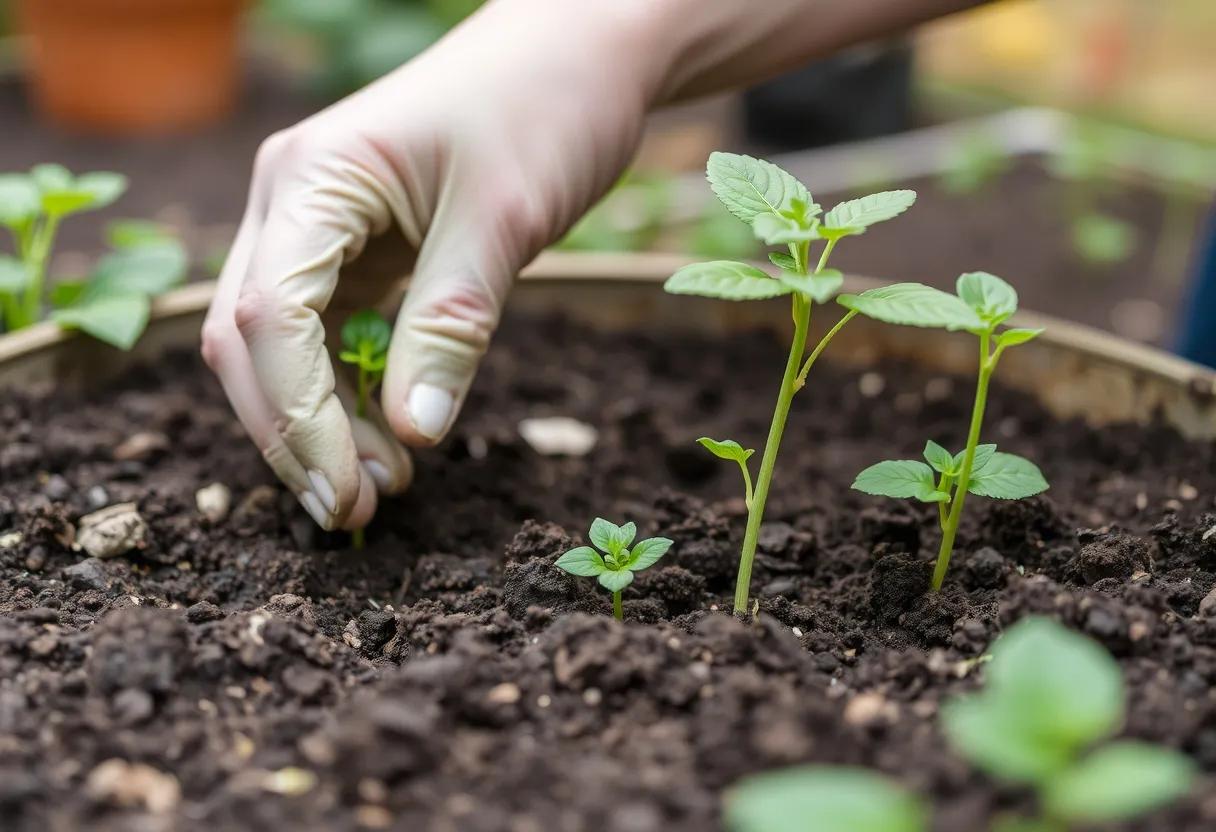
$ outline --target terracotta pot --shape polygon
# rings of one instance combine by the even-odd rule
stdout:
[[[226,115],[234,102],[238,76],[238,23],[245,0],[18,0],[18,22],[32,42],[31,59],[33,89],[37,103],[48,116],[68,128],[114,134],[134,134],[180,130],[206,124]]]

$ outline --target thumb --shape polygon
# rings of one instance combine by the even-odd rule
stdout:
[[[418,265],[396,322],[382,389],[383,411],[397,437],[408,446],[433,445],[445,436],[462,405],[482,357],[499,322],[504,301],[517,272],[534,253],[531,234],[520,233],[518,213],[513,221],[491,220],[485,224],[468,219],[456,225],[436,223],[445,232],[438,236],[434,227],[420,251]]]

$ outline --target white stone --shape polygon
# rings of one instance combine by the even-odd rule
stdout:
[[[92,513],[81,518],[75,544],[91,556],[102,559],[114,557],[145,546],[147,526],[134,503],[119,503]]]
[[[524,418],[518,425],[519,434],[530,447],[539,454],[550,456],[584,456],[594,448],[598,440],[598,431],[592,426],[569,417]]]

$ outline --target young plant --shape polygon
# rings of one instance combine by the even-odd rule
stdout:
[[[749,777],[732,788],[726,795],[724,811],[725,825],[732,832],[927,832],[927,814],[920,801],[880,776],[863,769],[819,766],[799,766]]]
[[[350,316],[343,325],[341,335],[343,349],[339,354],[339,360],[357,367],[357,386],[356,415],[366,419],[371,394],[382,379],[387,359],[387,352],[391,337],[391,326],[381,315],[373,310],[363,310]]]
[[[129,221],[111,224],[108,234],[113,251],[103,257],[87,280],[59,282],[47,298],[44,288],[49,259],[60,222],[72,214],[102,208],[114,202],[127,188],[126,178],[118,174],[99,172],[74,176],[60,165],[43,164],[24,174],[0,174],[0,224],[9,228],[15,243],[16,256],[0,255],[0,318],[6,331],[16,330],[40,321],[47,299],[54,308],[50,316],[64,328],[78,329],[121,349],[130,349],[145,328],[152,299],[183,280],[189,263],[182,245],[155,224]]]
[[[370,396],[383,377],[391,335],[391,325],[375,310],[363,310],[350,316],[342,326],[341,335],[343,349],[339,354],[339,360],[357,367],[356,416],[367,419]],[[352,546],[361,550],[365,544],[365,531],[361,528],[352,531]]]
[[[824,214],[804,184],[774,164],[747,156],[716,152],[709,157],[706,174],[713,192],[733,215],[751,227],[753,234],[765,244],[785,249],[769,254],[769,259],[779,270],[775,276],[747,263],[728,261],[702,262],[679,269],[665,284],[666,292],[737,301],[766,299],[790,295],[795,330],[754,489],[746,463],[751,453],[732,440],[701,439],[701,443],[714,454],[740,463],[747,482],[748,517],[734,596],[735,613],[747,613],[752,567],[768,494],[793,395],[804,386],[812,365],[834,337],[859,311],[851,309],[816,345],[809,356],[805,356],[813,306],[829,302],[844,282],[840,271],[826,267],[833,249],[844,237],[862,234],[868,227],[899,215],[915,202],[915,193],[907,190],[883,192],[844,202]],[[821,243],[817,259],[812,260],[812,246]]]
[[[1127,821],[1186,795],[1194,779],[1194,764],[1181,753],[1140,741],[1122,740],[1091,748],[1119,730],[1125,719],[1126,693],[1119,665],[1099,644],[1046,618],[1028,618],[1015,625],[993,645],[982,692],[948,702],[941,713],[945,733],[956,749],[974,765],[1002,781],[1030,786],[1037,793],[1040,815],[1033,818],[1005,818],[996,828],[1004,832],[1060,832],[1082,826]]]
[[[581,546],[566,552],[556,562],[556,566],[573,575],[587,577],[596,577],[600,585],[612,592],[614,615],[617,620],[623,619],[621,592],[633,581],[635,573],[651,567],[663,557],[673,544],[672,540],[660,537],[645,539],[633,545],[637,527],[631,522],[618,526],[601,518],[596,518],[590,527],[589,536],[595,547]]]
[[[997,328],[1017,310],[1017,292],[1002,279],[982,271],[959,276],[956,296],[917,283],[880,288],[857,295],[844,295],[838,300],[845,307],[891,323],[969,331],[979,338],[979,373],[966,447],[954,454],[930,440],[923,453],[928,464],[913,460],[883,461],[860,472],[852,487],[869,494],[938,503],[942,539],[931,587],[940,591],[948,568],[967,494],[1003,499],[1024,499],[1049,488],[1039,469],[1032,462],[1012,454],[997,452],[995,445],[979,445],[990,380],[1005,350],[1033,339],[1043,330],[1014,328],[997,333]]]

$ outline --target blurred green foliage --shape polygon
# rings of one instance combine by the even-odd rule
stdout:
[[[305,37],[314,44],[318,52],[317,83],[325,94],[336,96],[353,91],[390,71],[419,53],[480,6],[483,0],[263,0],[260,10],[262,19],[268,26],[279,27]]]

